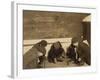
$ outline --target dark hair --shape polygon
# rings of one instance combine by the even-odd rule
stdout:
[[[59,43],[60,47],[62,47],[61,43],[59,42],[61,41],[56,42]]]
[[[61,41],[56,41],[58,42],[53,43],[51,47],[51,49],[55,49],[54,45],[55,43],[59,43],[61,49],[62,47],[62,46],[60,42]]]
[[[82,41],[81,40],[81,37],[73,37],[71,41],[72,44],[78,42]]]
[[[48,41],[42,40],[38,43],[41,44],[43,46],[47,46],[47,42]]]

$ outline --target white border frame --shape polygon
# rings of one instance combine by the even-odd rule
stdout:
[[[95,35],[94,35],[96,31],[97,30],[93,27],[96,26],[96,8],[82,7],[69,6],[49,5],[34,4],[30,3],[24,3],[12,2],[12,57],[11,55],[12,61],[12,65],[11,65],[12,67],[11,76],[15,78],[18,77],[32,77],[37,78],[39,77],[43,77],[47,76],[45,77],[55,76],[71,74],[80,73],[92,72],[96,72],[96,61],[95,44]],[[22,37],[23,38],[22,34],[23,28],[23,19],[22,10],[24,9],[29,10],[33,10],[50,11],[67,12],[72,12],[87,13],[91,13],[92,17],[91,18],[91,56],[92,54],[91,59],[91,66],[85,67],[74,67],[68,68],[67,66],[67,68],[47,69],[39,69],[27,70],[23,70],[22,65],[22,54],[19,53],[22,53],[23,46],[22,45],[23,41]]]

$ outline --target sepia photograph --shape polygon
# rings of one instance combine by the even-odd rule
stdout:
[[[97,57],[96,59],[97,53],[95,49],[96,45],[95,46],[96,40],[95,42],[96,37],[95,35],[97,30],[96,25],[97,27],[96,14],[96,8],[86,7],[87,6],[82,7],[80,4],[80,6],[68,5],[53,5],[48,4],[48,5],[43,4],[39,4],[29,3],[28,2],[24,3],[13,2],[12,5],[12,44],[13,42],[12,49],[12,66],[11,70],[12,69],[11,73],[14,78],[17,77],[27,77],[38,78],[38,75],[40,79],[44,77],[48,77],[63,75],[67,76],[67,75],[71,74],[90,73],[96,72],[96,65]]]
[[[24,70],[31,69],[43,69],[48,68],[46,69],[55,68],[61,68],[80,67],[84,67],[91,66],[91,13],[73,12],[68,12],[50,11],[32,10],[23,10],[23,17],[22,15],[23,23],[22,21],[23,27],[23,41],[22,45],[23,49],[22,55],[23,63],[22,62],[23,68]]]

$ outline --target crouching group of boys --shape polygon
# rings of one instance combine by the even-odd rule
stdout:
[[[71,44],[67,49],[67,53],[66,54],[68,58],[70,58],[71,61],[74,61],[75,64],[81,65],[88,64],[86,65],[91,65],[91,58],[90,49],[90,45],[88,41],[87,40],[83,40],[83,38],[75,37],[76,38],[72,38]]]
[[[87,44],[83,42],[84,41],[80,39],[76,37],[74,39],[73,37],[70,45],[67,49],[67,50],[66,54],[60,42],[58,41],[52,44],[47,56],[47,58],[48,62],[53,63],[54,63],[54,64],[58,62],[62,62],[65,58],[70,58],[70,60],[74,61],[74,63],[79,65],[80,64],[85,62],[86,64],[90,65],[91,63],[90,50],[90,46]],[[44,62],[46,59],[45,55],[46,53],[46,48],[45,48],[47,45],[47,41],[43,40],[41,41],[36,44],[27,52],[23,55],[23,68],[26,69],[41,68],[45,67],[44,66]]]

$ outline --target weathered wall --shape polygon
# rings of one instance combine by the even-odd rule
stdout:
[[[24,37],[24,40],[37,39],[42,39],[46,38],[44,39],[55,38],[66,38],[70,37],[79,36],[83,34],[82,23],[81,23],[83,18],[87,16],[89,14],[83,13],[72,13],[56,12],[51,12],[35,11],[23,11],[23,21],[24,35],[23,33]]]

